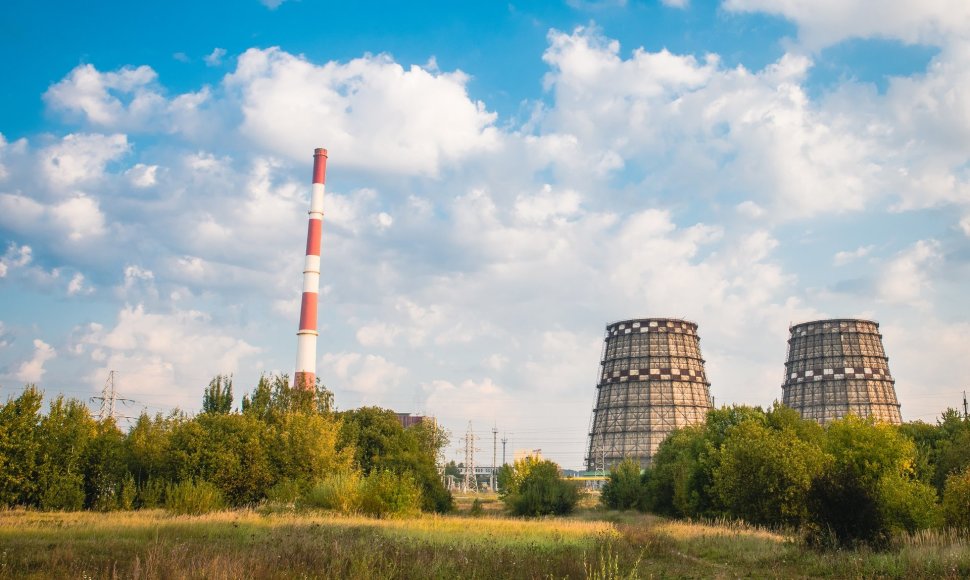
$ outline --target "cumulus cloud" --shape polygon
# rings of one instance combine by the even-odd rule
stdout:
[[[413,66],[406,69],[386,55],[367,56],[344,63],[331,62],[320,66],[276,48],[262,50],[250,49],[239,57],[236,71],[226,78],[225,86],[240,99],[243,118],[241,132],[259,147],[284,154],[294,159],[304,159],[307,152],[320,145],[320,127],[326,127],[327,146],[339,154],[340,163],[347,167],[384,170],[405,174],[436,175],[445,164],[478,152],[490,150],[500,145],[498,130],[493,126],[496,116],[486,110],[484,104],[469,99],[466,88],[468,77],[460,71],[445,73]]]
[[[16,268],[21,268],[29,264],[32,259],[32,248],[26,245],[20,246],[14,243],[9,244],[5,253],[0,258],[0,278],[6,277],[9,272]]]
[[[183,132],[190,135],[203,134],[210,126],[202,112],[211,96],[209,88],[205,86],[198,91],[168,97],[158,82],[158,74],[150,66],[124,67],[116,71],[102,72],[86,63],[75,68],[63,79],[50,87],[44,95],[44,101],[51,110],[64,114],[70,119],[82,121],[98,128],[134,131],[159,131],[165,133]]]
[[[222,60],[228,52],[224,48],[220,48],[216,47],[209,55],[203,58],[207,66],[217,66],[222,64]]]
[[[109,327],[96,323],[89,324],[76,331],[76,351],[90,358],[92,370],[86,377],[93,389],[101,385],[110,370],[118,372],[117,387],[120,392],[145,404],[163,404],[169,407],[176,405],[189,409],[197,408],[200,389],[216,374],[235,373],[261,349],[237,337],[226,327],[214,324],[210,315],[196,310],[173,310],[169,312],[151,312],[141,305],[134,306],[126,305],[119,312],[113,325]]]
[[[727,11],[748,12],[763,12],[778,15],[796,23],[799,28],[799,39],[810,48],[817,49],[837,43],[848,38],[893,38],[909,43],[936,44],[950,37],[965,37],[970,27],[970,6],[961,0],[924,0],[917,2],[906,0],[886,0],[880,3],[878,11],[873,11],[870,3],[863,0],[789,0],[782,2],[770,0],[725,0],[722,5]]]
[[[833,264],[836,266],[843,266],[868,256],[875,247],[871,245],[861,246],[853,250],[846,250],[837,252],[833,258]]]
[[[84,275],[79,272],[74,274],[67,286],[67,292],[68,296],[83,295],[93,293],[93,288],[87,285],[85,279]]]
[[[882,300],[892,303],[914,306],[927,306],[928,293],[932,292],[931,270],[941,262],[942,257],[940,241],[932,240],[920,240],[910,247],[900,252],[886,264],[878,285],[879,296]]]
[[[128,152],[130,147],[126,135],[120,134],[107,135],[97,134],[69,134],[56,144],[45,148],[39,153],[41,160],[43,172],[52,185],[62,187],[88,182],[102,178],[108,163],[118,160]]]
[[[320,360],[323,371],[318,371],[318,375],[331,377],[329,382],[325,381],[328,387],[336,393],[347,393],[364,404],[378,404],[382,396],[396,389],[408,374],[407,369],[379,355],[365,354],[354,352],[340,352],[338,353],[326,353]]]
[[[571,33],[552,31],[544,59],[552,68],[545,81],[557,104],[545,116],[546,131],[576,136],[590,154],[616,153],[624,162],[635,158],[639,166],[651,174],[650,187],[655,190],[691,190],[701,194],[730,195],[739,189],[758,196],[743,201],[742,210],[768,206],[776,217],[787,218],[830,212],[861,210],[869,200],[882,194],[880,167],[872,158],[878,154],[867,135],[860,135],[838,117],[829,115],[809,99],[801,85],[812,62],[804,56],[788,54],[756,73],[740,67],[725,70],[716,54],[708,54],[703,60],[662,50],[656,53],[636,48],[628,59],[621,56],[619,43],[604,37],[597,29],[578,28]],[[730,187],[711,187],[726,182]]]
[[[56,356],[54,348],[40,339],[33,340],[34,352],[32,358],[23,362],[15,373],[15,377],[20,381],[27,383],[35,383],[40,381],[46,372],[44,367],[47,362]]]

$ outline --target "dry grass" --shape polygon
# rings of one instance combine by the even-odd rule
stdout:
[[[500,517],[430,516],[399,520],[380,520],[312,512],[238,510],[199,516],[174,516],[162,511],[110,513],[46,513],[0,510],[0,577],[143,578],[344,578],[451,578],[461,576],[492,578],[773,577],[967,577],[970,573],[970,540],[957,532],[933,532],[900,539],[895,550],[883,553],[860,551],[820,553],[802,548],[795,538],[743,524],[677,522],[640,514],[588,510],[575,517],[525,520]]]

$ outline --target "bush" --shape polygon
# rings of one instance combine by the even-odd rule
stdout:
[[[970,529],[970,467],[961,473],[951,475],[946,479],[942,503],[943,513],[946,525],[955,528],[966,530]]]
[[[83,509],[85,497],[83,485],[83,478],[78,474],[62,474],[49,483],[43,490],[40,497],[40,508],[47,511],[77,511]]]
[[[643,509],[645,490],[639,462],[629,458],[623,460],[610,471],[607,482],[604,484],[601,495],[601,503],[607,507],[620,510],[635,509]]]
[[[165,494],[166,498],[165,503],[166,509],[175,514],[181,514],[198,515],[222,509],[225,505],[225,500],[220,490],[210,482],[186,480],[179,483],[168,486]]]
[[[389,471],[373,471],[364,479],[361,487],[360,506],[363,513],[379,517],[413,515],[420,511],[422,499],[421,490],[409,474],[399,475]]]
[[[923,529],[935,524],[938,512],[932,488],[915,480],[913,468],[916,452],[915,444],[890,425],[878,424],[851,416],[831,423],[826,429],[825,451],[830,456],[821,474],[814,480],[808,495],[809,519],[809,541],[816,544],[846,546],[865,544],[876,547],[886,547],[895,532]]]
[[[284,479],[276,484],[267,491],[266,495],[269,502],[280,504],[293,504],[297,502],[303,494],[303,487],[298,481],[290,479]]]
[[[136,498],[138,507],[146,509],[154,509],[164,506],[166,483],[160,479],[150,479],[139,487]]]
[[[123,510],[133,510],[137,491],[137,487],[133,476],[129,473],[127,473],[119,486],[117,494],[117,508]]]
[[[799,439],[791,427],[776,431],[755,422],[744,422],[734,427],[728,434],[720,450],[717,467],[713,471],[713,490],[728,516],[761,525],[798,525],[808,518],[805,501],[813,479],[818,476],[823,465],[824,455],[819,447]]]
[[[302,501],[307,507],[335,510],[344,514],[356,513],[360,510],[361,490],[361,478],[359,472],[351,470],[342,470],[331,474],[311,488]]]
[[[469,514],[473,516],[480,516],[484,514],[483,502],[479,498],[475,498],[472,503],[469,510]]]
[[[515,464],[503,497],[507,507],[516,516],[564,515],[572,512],[582,495],[582,491],[578,482],[567,481],[559,476],[558,466],[550,461],[527,459]],[[525,475],[519,478],[516,472],[521,468]]]

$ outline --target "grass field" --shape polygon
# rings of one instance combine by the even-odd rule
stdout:
[[[793,538],[745,526],[675,522],[646,515],[585,509],[571,518],[524,520],[502,517],[497,501],[483,501],[483,516],[450,515],[398,520],[379,520],[291,510],[229,511],[194,517],[170,515],[164,511],[55,513],[0,510],[0,577],[7,578],[305,578],[520,578],[803,577],[860,578],[883,577],[970,577],[970,541],[963,535],[934,533],[899,540],[895,550],[883,553],[860,551],[820,553],[804,549]],[[459,509],[467,509],[471,500],[459,497]]]

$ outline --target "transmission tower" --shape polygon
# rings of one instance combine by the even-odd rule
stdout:
[[[137,401],[119,396],[116,390],[115,383],[115,379],[116,371],[111,369],[100,397],[91,397],[90,401],[100,401],[100,408],[98,414],[98,421],[103,421],[109,417],[117,420],[116,411],[116,402],[120,402],[126,405]]]
[[[503,437],[501,441],[503,448],[503,460],[502,464],[505,465],[507,464],[506,457],[506,445],[508,441],[507,437],[503,436]]]
[[[477,486],[477,479],[475,475],[475,469],[474,454],[476,450],[474,443],[476,438],[472,428],[472,421],[469,422],[465,438],[464,436],[465,452],[465,476],[463,484],[465,491],[478,491]]]

